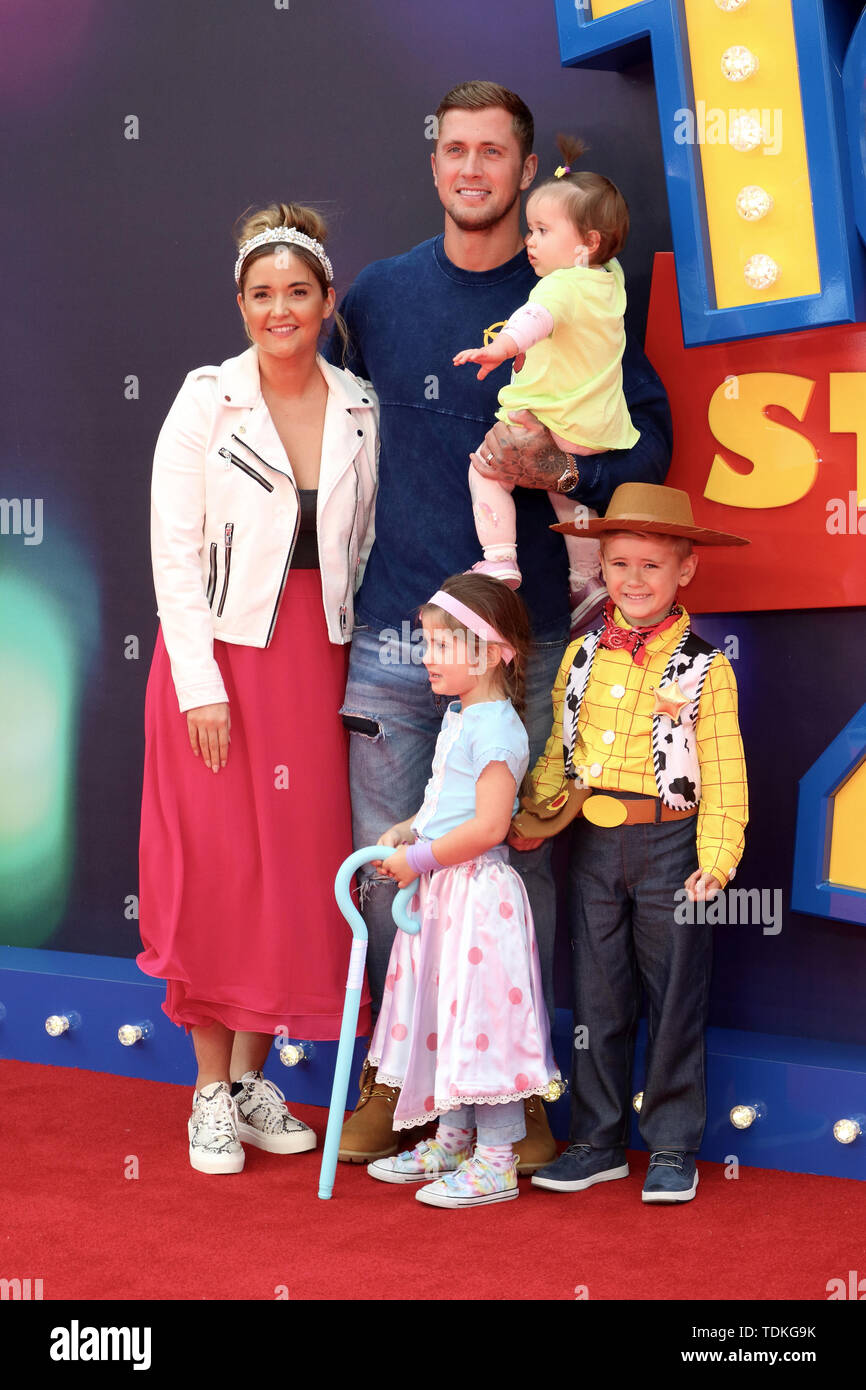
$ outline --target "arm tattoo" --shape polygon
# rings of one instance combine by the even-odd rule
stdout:
[[[555,444],[549,431],[545,429],[539,434],[499,425],[490,433],[495,436],[497,447],[493,458],[484,471],[490,476],[524,487],[549,491],[568,492],[576,486],[579,476],[575,457],[560,450]],[[491,448],[482,446],[480,452],[484,462]]]

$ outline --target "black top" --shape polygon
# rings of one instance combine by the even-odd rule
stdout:
[[[317,497],[317,489],[299,489],[300,509],[300,520],[297,540],[292,562],[295,568],[316,569],[320,567],[316,529]]]

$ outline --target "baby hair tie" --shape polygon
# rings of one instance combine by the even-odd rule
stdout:
[[[571,166],[560,166],[555,170],[554,177],[559,178],[571,173]]]

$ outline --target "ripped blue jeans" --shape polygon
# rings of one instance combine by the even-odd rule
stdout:
[[[357,626],[353,636],[345,700],[340,712],[350,732],[350,774],[354,848],[376,844],[384,830],[420,810],[430,772],[436,740],[450,697],[433,694],[424,665],[412,657],[413,642],[383,642],[378,631]],[[546,1005],[552,1025],[554,1017],[553,963],[556,913],[555,891],[550,862],[550,840],[539,849],[524,854],[510,849],[510,862],[523,878],[533,915]],[[396,927],[390,912],[395,888],[393,881],[366,867],[361,873],[360,906],[368,931],[367,967],[375,1017],[381,1002],[390,953]],[[552,726],[552,687],[567,644],[565,639],[532,644],[528,661],[525,717],[530,747],[530,769],[543,751]]]

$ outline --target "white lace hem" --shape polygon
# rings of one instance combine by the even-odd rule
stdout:
[[[466,1106],[503,1104],[524,1100],[536,1095],[545,1096],[550,1082],[544,1085],[530,1088],[523,1091],[492,1096],[478,1095],[460,1095],[449,1097],[447,1105],[436,1105],[431,1111],[397,1121],[393,1121],[392,1128],[396,1130],[408,1129],[429,1123],[452,1110]],[[384,1074],[377,1070],[377,1080],[387,1085],[402,1089],[404,1078]],[[562,1081],[561,1074],[557,1069],[549,1080]],[[368,1059],[371,1065],[377,1066],[377,1059],[370,1055]]]

